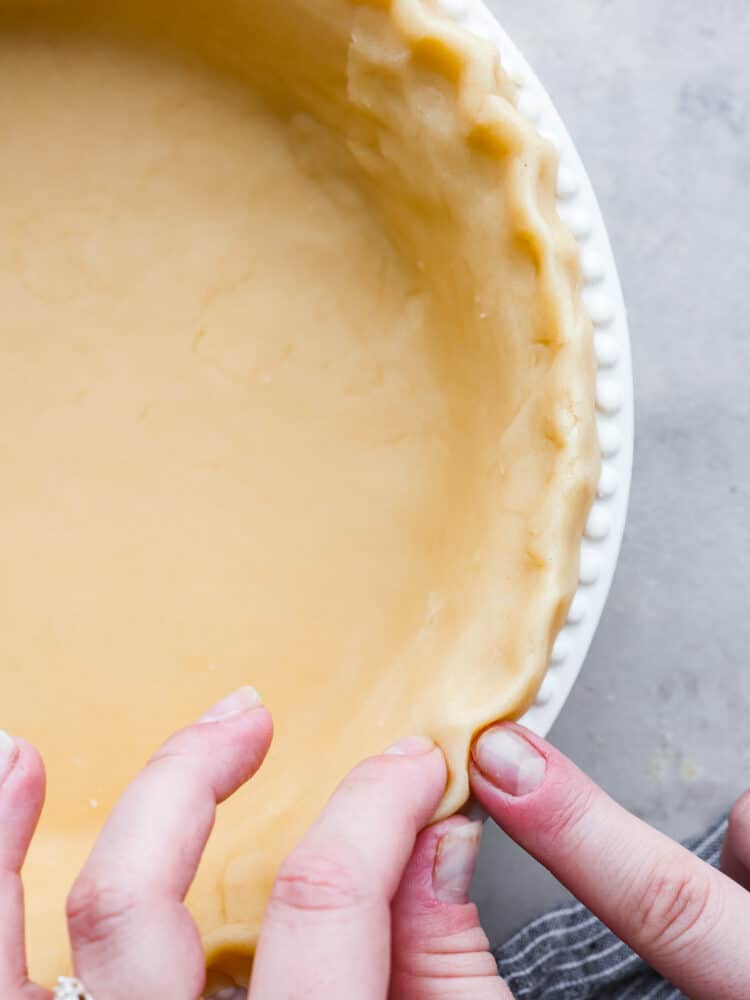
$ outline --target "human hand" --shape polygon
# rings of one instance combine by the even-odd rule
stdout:
[[[446,771],[443,755],[428,741],[414,737],[359,765],[342,783],[316,823],[280,871],[263,926],[250,989],[251,1000],[282,1000],[286,998],[384,1000],[388,992],[399,1000],[430,1000],[469,993],[474,1000],[506,998],[474,909],[466,900],[481,826],[457,816],[418,835],[434,813],[445,789]],[[194,1000],[202,994],[206,975],[199,933],[183,903],[211,829],[217,805],[259,769],[271,741],[272,719],[248,689],[236,693],[167,741],[126,791],[108,820],[68,899],[68,921],[75,971],[96,1000]],[[50,1000],[50,992],[28,981],[24,953],[23,898],[19,873],[39,815],[44,794],[44,770],[37,752],[21,739],[9,742],[0,767],[0,997],[4,1000]],[[445,940],[457,954],[441,950]]]
[[[75,969],[96,1000],[122,1000],[136,996],[145,1000],[192,1000],[201,995],[205,977],[204,955],[198,932],[183,903],[214,822],[216,806],[244,783],[261,765],[271,741],[273,723],[252,689],[242,689],[212,708],[201,720],[172,736],[133,781],[112,812],[68,899],[68,925]],[[43,764],[36,750],[23,740],[0,740],[0,997],[4,1000],[50,1000],[51,992],[28,982],[25,957],[23,895],[19,873],[41,811],[45,784]]]
[[[617,805],[558,751],[520,726],[506,724],[490,728],[475,744],[470,765],[473,794],[495,820],[521,846],[543,864],[642,958],[694,1000],[747,1000],[750,977],[750,949],[746,946],[750,917],[750,795],[746,793],[732,809],[719,872]]]

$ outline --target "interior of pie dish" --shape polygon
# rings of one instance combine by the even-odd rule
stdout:
[[[63,915],[66,892],[116,796],[162,739],[239,684],[255,684],[275,716],[275,743],[262,773],[224,807],[189,901],[206,945],[210,988],[244,981],[274,872],[339,779],[360,758],[411,732],[436,738],[450,763],[450,781],[439,815],[454,811],[467,799],[466,758],[471,736],[494,719],[519,716],[533,700],[576,583],[580,540],[597,473],[591,328],[581,303],[577,247],[554,213],[555,153],[521,118],[494,48],[459,30],[428,0],[0,0],[0,459],[3,469],[0,600],[3,665],[2,726],[37,743],[49,769],[48,801],[26,871],[31,973],[48,983],[68,964]]]

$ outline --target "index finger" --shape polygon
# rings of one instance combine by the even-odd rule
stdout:
[[[390,905],[412,851],[418,831],[429,822],[445,789],[446,769],[442,754],[429,742],[414,737],[359,765],[339,786],[318,821],[279,872],[261,934],[253,969],[250,1000],[285,1000],[304,996],[310,1000],[381,1000],[387,993],[390,964]]]
[[[94,996],[117,1000],[121,997],[157,998],[197,996],[201,991],[205,974],[203,953],[196,928],[182,903],[193,878],[214,821],[217,804],[227,798],[258,769],[270,744],[273,722],[253,689],[243,688],[221,702],[202,719],[172,736],[130,785],[116,805],[68,899],[68,922],[76,972]]]
[[[552,872],[571,891],[650,964],[694,1000],[742,1000],[747,997],[747,984],[750,980],[750,952],[747,947],[747,928],[750,921],[750,897],[742,888],[674,842],[621,808],[556,749],[520,726],[504,724],[484,732],[473,748],[471,771],[473,793],[504,831]],[[562,972],[559,990],[567,984]]]
[[[28,982],[24,933],[24,911],[21,869],[41,811],[45,789],[45,776],[43,764],[36,750],[23,740],[14,739],[0,730],[0,995],[4,998],[24,998],[28,1000],[45,1000],[50,994]]]

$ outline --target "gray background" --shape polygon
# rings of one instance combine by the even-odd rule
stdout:
[[[580,680],[550,737],[626,807],[677,838],[698,832],[750,784],[749,558],[750,550],[750,318],[750,58],[750,4],[745,0],[489,0],[491,6],[546,85],[576,142],[597,191],[618,262],[630,318],[636,389],[636,454],[631,505],[621,559],[609,603]],[[552,878],[492,828],[486,835],[474,892],[493,944],[532,916],[566,896]]]

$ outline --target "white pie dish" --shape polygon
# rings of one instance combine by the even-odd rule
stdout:
[[[69,692],[86,692],[90,726],[57,730],[20,688],[8,711],[13,731],[28,732],[51,762],[51,797],[27,875],[32,957],[41,941],[47,982],[64,967],[63,929],[45,928],[118,792],[166,728],[179,726],[219,693],[253,677],[284,732],[267,769],[223,809],[189,903],[203,935],[213,987],[246,980],[274,871],[348,768],[405,732],[428,732],[445,750],[450,776],[440,815],[453,813],[469,795],[465,761],[472,735],[498,718],[517,717],[532,705],[578,584],[579,550],[598,475],[595,354],[576,241],[555,210],[558,158],[517,110],[515,89],[491,43],[478,41],[436,9],[437,0],[321,0],[311,7],[302,0],[225,0],[207,40],[204,0],[196,0],[171,21],[176,46],[249,75],[238,96],[229,79],[116,42],[104,60],[85,32],[143,34],[146,45],[168,48],[170,27],[158,12],[180,8],[116,0],[104,15],[95,0],[81,0],[80,23],[52,3],[47,35],[11,34],[3,70],[10,89],[22,78],[40,111],[6,121],[5,134],[24,136],[20,151],[47,148],[46,109],[62,106],[66,130],[53,158],[69,167],[44,176],[16,169],[12,145],[5,160],[10,263],[5,280],[41,344],[51,327],[89,333],[82,363],[78,341],[63,342],[65,365],[48,349],[26,383],[8,366],[5,399],[43,424],[23,448],[7,440],[17,473],[13,497],[21,524],[37,513],[24,488],[43,471],[73,506],[44,503],[34,532],[6,539],[14,563],[49,567],[31,596],[12,587],[4,603],[22,623],[42,605],[59,626],[54,633],[15,629],[29,678],[39,663],[63,691],[44,685],[56,711]],[[138,697],[139,728],[113,732],[108,707],[121,701],[119,684]],[[301,228],[305,280],[298,281],[298,253],[269,255],[270,236],[287,236],[297,249]],[[314,114],[272,112],[251,91],[262,84],[285,110],[292,98]],[[375,377],[351,380],[352,365],[326,364],[352,355],[351,333],[368,334],[354,368]],[[304,587],[305,607],[268,584],[306,581],[312,567],[318,583]],[[284,286],[303,295],[298,312],[280,322],[273,307],[299,300],[267,291]],[[298,403],[312,381],[324,420],[311,423]],[[371,387],[386,412],[357,422],[350,397],[371,407]],[[81,492],[80,454],[90,455],[99,492]],[[129,418],[113,427],[99,413],[124,396]],[[62,385],[73,425],[46,416]],[[303,294],[329,294],[341,313],[309,308]],[[272,338],[289,329],[305,340],[296,354]],[[596,554],[584,552],[583,577],[592,587],[599,571]],[[27,557],[50,536],[69,553]],[[602,382],[601,408],[618,410],[618,389]],[[107,198],[90,201],[90,177],[106,179]],[[141,699],[157,678],[176,697]],[[296,787],[283,779],[303,764],[315,773]],[[589,533],[607,536],[609,514],[594,514]],[[608,323],[607,302],[592,300],[598,324]],[[128,310],[111,310],[112,292],[127,294]],[[343,491],[331,498],[321,459]],[[36,255],[38,247],[56,247],[54,267]],[[605,362],[612,363],[612,339],[599,336]],[[25,200],[37,226],[18,225]],[[108,671],[98,671],[101,648],[112,650]],[[265,810],[248,808],[248,794],[265,797]],[[208,538],[185,532],[194,524],[211,526]],[[288,620],[314,623],[313,632],[285,627]],[[404,326],[418,337],[378,336]],[[244,337],[251,315],[263,336]],[[383,671],[397,650],[403,669]],[[226,453],[237,427],[248,436]],[[573,216],[572,227],[582,236],[588,220]],[[323,695],[311,715],[307,690]],[[605,452],[618,445],[603,424]],[[175,233],[181,245],[201,253],[174,254]],[[219,224],[221,253],[207,236]],[[391,507],[378,492],[395,483]],[[342,281],[342,265],[354,261],[355,274]],[[162,115],[162,81],[172,95]],[[307,483],[299,517],[297,483]],[[92,578],[112,586],[93,595]],[[151,276],[160,276],[155,312]],[[322,37],[316,18],[332,18]],[[161,402],[155,415],[142,396]],[[401,417],[391,420],[394,393]]]

